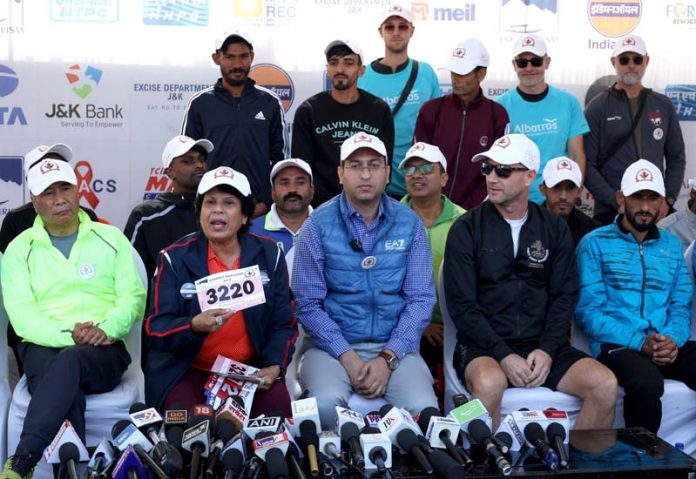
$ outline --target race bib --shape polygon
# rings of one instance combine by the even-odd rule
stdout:
[[[196,291],[201,311],[205,311],[210,309],[223,308],[238,311],[266,302],[262,279],[258,265],[254,265],[245,268],[213,274],[195,281]]]

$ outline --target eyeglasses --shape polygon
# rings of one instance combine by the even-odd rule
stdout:
[[[528,168],[524,167],[513,167],[502,165],[492,165],[488,163],[481,163],[481,175],[488,176],[491,172],[495,170],[496,175],[500,178],[508,178],[512,175],[513,171],[528,171]]]
[[[518,58],[515,59],[515,62],[518,68],[526,68],[529,63],[534,67],[538,67],[542,66],[544,61],[544,57],[534,57],[530,59]]]
[[[392,24],[385,24],[384,26],[383,24],[383,29],[388,32],[392,32],[398,29],[400,31],[404,32],[410,29],[409,25],[405,24],[394,25]]]
[[[632,60],[634,65],[642,65],[645,58],[641,55],[636,55],[632,57],[628,56],[620,56],[618,59],[620,65],[624,66],[628,65],[630,60]]]
[[[433,172],[435,164],[431,163],[427,163],[417,166],[410,166],[403,168],[404,174],[406,176],[412,176],[418,171],[422,173],[423,175],[427,175]]]
[[[375,172],[385,167],[385,163],[382,161],[371,161],[371,162],[364,164],[357,162],[350,162],[343,165],[343,168],[349,170],[350,172],[357,173],[361,172],[366,169],[371,173]]]

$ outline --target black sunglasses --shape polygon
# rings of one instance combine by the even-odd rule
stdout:
[[[402,31],[406,31],[410,28],[409,25],[405,24],[394,25],[392,24],[387,24],[383,26],[384,30],[389,31],[387,32],[392,32],[396,30]]]
[[[481,164],[481,175],[488,176],[491,172],[495,170],[496,175],[500,178],[508,178],[512,175],[513,171],[528,171],[528,168],[524,167],[513,167],[502,165],[492,165],[485,162]]]
[[[618,59],[620,65],[624,66],[628,65],[630,60],[632,60],[635,65],[642,65],[644,60],[644,57],[640,55],[636,55],[632,57],[628,56],[620,56]]]
[[[543,65],[544,59],[543,57],[534,57],[530,59],[516,58],[515,62],[518,68],[526,68],[529,63],[534,67],[539,67]]]

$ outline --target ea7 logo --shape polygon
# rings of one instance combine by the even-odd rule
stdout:
[[[386,240],[385,243],[385,250],[388,251],[394,250],[401,251],[405,250],[406,246],[406,241],[403,239],[398,239],[396,240]]]

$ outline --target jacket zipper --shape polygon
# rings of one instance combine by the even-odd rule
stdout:
[[[462,112],[462,123],[460,131],[460,135],[459,140],[456,158],[455,169],[453,175],[451,184],[449,190],[448,196],[452,197],[452,193],[456,182],[458,169],[460,160],[461,148],[462,148],[464,132],[466,120],[466,113],[467,111],[465,107]]]
[[[644,319],[644,300],[646,280],[646,273],[644,253],[642,242],[639,246],[639,253],[641,260],[642,276],[641,293],[641,297],[640,314],[642,319]],[[651,320],[649,321],[651,330],[652,328]]]

